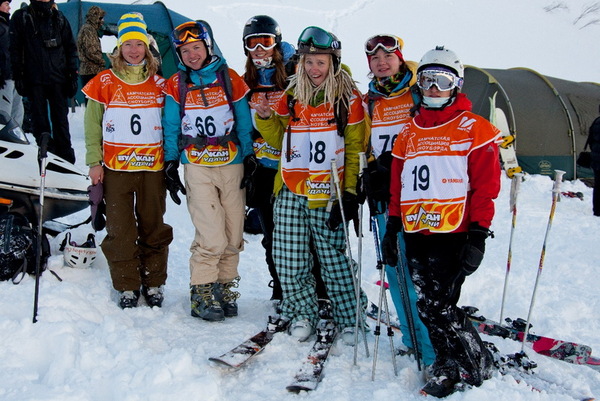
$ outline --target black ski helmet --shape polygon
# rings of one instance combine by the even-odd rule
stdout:
[[[244,26],[242,38],[245,54],[249,53],[245,46],[246,37],[253,35],[274,35],[276,42],[276,48],[279,48],[282,38],[280,26],[272,17],[265,15],[256,15],[249,19]]]

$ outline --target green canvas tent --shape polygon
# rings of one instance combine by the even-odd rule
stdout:
[[[587,136],[589,127],[598,114],[598,107],[600,103],[600,85],[595,83],[568,81],[542,75],[530,69],[518,68],[504,70],[496,69],[484,69],[471,66],[465,68],[465,81],[463,89],[473,103],[473,112],[490,119],[492,110],[500,109],[507,118],[510,133],[516,136],[515,145],[518,162],[525,172],[532,174],[542,174],[552,176],[555,169],[566,170],[565,179],[585,178],[594,176],[591,170],[578,168],[575,163],[578,153],[583,149]]]
[[[97,6],[107,12],[104,18],[106,26],[115,31],[117,22],[123,14],[133,11],[141,12],[148,27],[148,32],[153,35],[157,42],[162,57],[163,63],[162,67],[163,75],[167,78],[176,72],[178,60],[174,52],[169,36],[173,29],[180,24],[191,19],[168,9],[162,2],[157,1],[152,4],[128,4],[104,3],[89,1],[73,0],[69,0],[64,3],[57,3],[58,7],[62,11],[69,21],[75,38],[76,38],[80,28],[85,22],[85,17],[90,7]],[[77,100],[81,103],[83,99],[83,95],[79,92]]]

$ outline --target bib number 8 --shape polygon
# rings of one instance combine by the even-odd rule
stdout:
[[[314,158],[315,163],[321,164],[325,161],[326,157],[325,150],[326,150],[326,146],[325,142],[321,141],[317,141],[314,145],[314,148],[312,142],[310,142],[310,161],[312,162]]]

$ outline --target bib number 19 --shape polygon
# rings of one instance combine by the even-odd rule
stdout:
[[[413,176],[413,191],[417,191],[418,189],[424,191],[428,189],[430,184],[430,173],[429,169],[427,165],[419,166],[415,166],[411,172]]]

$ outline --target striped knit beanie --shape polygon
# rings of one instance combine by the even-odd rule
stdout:
[[[133,39],[142,40],[148,47],[149,43],[146,27],[147,29],[147,26],[143,19],[136,13],[131,12],[122,15],[118,23],[118,39],[117,44],[119,48],[125,41]]]

